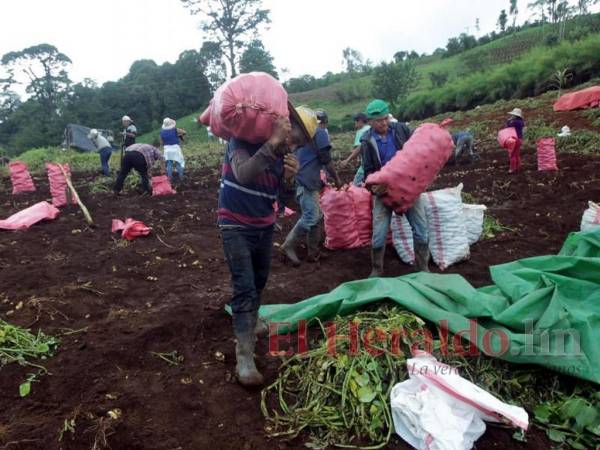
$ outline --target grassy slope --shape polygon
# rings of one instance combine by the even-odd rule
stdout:
[[[469,69],[469,64],[478,61],[484,61],[486,70],[490,68],[511,62],[515,58],[525,54],[542,41],[545,35],[555,30],[556,26],[546,25],[521,31],[467,51],[449,58],[444,58],[437,56],[429,56],[418,61],[418,71],[420,75],[419,85],[412,93],[424,92],[433,88],[431,81],[428,74],[432,72],[447,72],[449,76],[449,82],[473,71]],[[347,129],[351,123],[351,114],[363,110],[371,97],[370,93],[360,98],[347,103],[340,101],[336,92],[346,89],[352,84],[353,80],[346,80],[326,87],[300,93],[291,94],[290,98],[296,104],[306,104],[312,107],[325,109],[329,114],[331,122],[335,129],[339,126]],[[585,17],[573,19],[567,26],[567,32],[573,28],[578,26],[582,20],[591,20]],[[371,76],[362,77],[366,83],[371,84]],[[600,20],[600,14],[596,14],[593,20]]]

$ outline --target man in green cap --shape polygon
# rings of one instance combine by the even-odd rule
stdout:
[[[389,122],[389,106],[385,101],[377,99],[370,102],[366,109],[367,117],[371,126],[361,137],[361,153],[365,175],[365,179],[371,174],[378,171],[394,157],[397,151],[401,151],[404,145],[411,136],[411,131],[406,124],[399,122]],[[386,192],[388,186],[382,185],[372,185],[370,189],[374,195],[373,210],[372,261],[372,269],[370,277],[379,277],[383,275],[384,260],[386,241],[392,218],[392,209],[384,204],[378,197]],[[415,251],[415,266],[418,271],[428,271],[429,253],[426,225],[413,207],[406,212],[406,216],[412,228]]]

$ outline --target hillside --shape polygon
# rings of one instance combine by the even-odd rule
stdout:
[[[429,56],[416,61],[419,78],[419,84],[401,106],[400,116],[407,120],[427,117],[437,113],[455,110],[467,110],[479,104],[491,103],[500,99],[520,98],[536,95],[554,87],[553,78],[556,70],[569,69],[573,71],[579,69],[574,75],[572,82],[573,86],[600,74],[600,13],[588,16],[576,17],[565,24],[565,39],[560,45],[556,45],[557,25],[548,25],[529,28],[476,47],[451,57]],[[372,95],[372,76],[357,77],[322,88],[289,95],[294,104],[306,104],[314,108],[323,108],[329,113],[332,131],[350,130],[352,125],[351,117],[353,113],[363,110]],[[538,69],[537,73],[523,74],[522,89],[510,85],[500,93],[498,82],[491,79],[503,70],[515,78],[514,69],[519,62],[531,71]],[[442,87],[435,87],[430,78],[431,73],[447,73],[448,80]],[[471,92],[463,84],[476,85],[478,92]],[[576,55],[585,53],[580,60],[574,60]],[[486,78],[490,78],[490,84],[486,85]]]

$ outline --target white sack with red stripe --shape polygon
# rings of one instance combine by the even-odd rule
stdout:
[[[390,395],[391,409],[396,433],[416,449],[443,450],[469,450],[486,429],[485,421],[507,423],[527,431],[528,425],[528,414],[523,408],[505,403],[458,374],[458,369],[439,362],[433,356],[421,351],[418,356],[407,360],[409,379],[394,386]]]
[[[588,205],[588,209],[584,212],[581,223],[581,231],[590,231],[598,229],[600,226],[600,205],[597,204],[589,200]]]
[[[429,239],[429,248],[433,259],[440,269],[444,270],[453,264],[468,259],[470,255],[469,244],[463,213],[463,207],[461,196],[463,186],[462,182],[458,187],[423,193],[427,220],[427,227]]]
[[[403,262],[409,265],[414,265],[415,261],[414,245],[412,228],[405,215],[403,214],[399,215],[393,212],[391,224],[392,238],[394,247],[398,255]]]
[[[434,179],[447,162],[454,148],[452,138],[449,132],[438,124],[427,123],[418,127],[400,151],[380,170],[368,176],[366,180],[367,188],[372,185],[384,184],[388,187],[386,193],[380,197],[383,203],[391,207],[395,212],[402,214],[410,208],[421,194],[430,186]]]

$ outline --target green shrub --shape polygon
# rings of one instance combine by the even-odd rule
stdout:
[[[335,94],[341,103],[345,104],[368,98],[371,90],[371,85],[368,79],[360,78],[358,79],[354,79],[342,84],[335,90]]]

